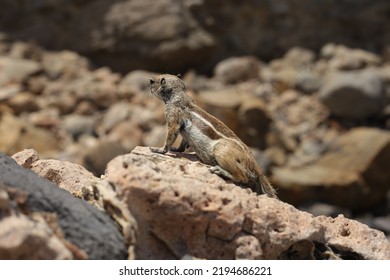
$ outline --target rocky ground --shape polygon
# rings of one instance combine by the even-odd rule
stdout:
[[[202,258],[288,258],[390,259],[390,245],[384,234],[390,237],[390,62],[387,58],[362,50],[334,44],[324,45],[319,53],[301,48],[292,48],[281,57],[266,63],[252,56],[232,57],[217,63],[211,76],[203,76],[194,71],[187,72],[183,77],[190,93],[199,105],[223,121],[252,148],[257,160],[278,190],[280,201],[253,194],[212,174],[192,155],[153,155],[141,146],[161,146],[165,133],[163,105],[148,93],[149,76],[156,74],[139,70],[120,75],[107,68],[94,68],[88,59],[72,51],[48,51],[32,44],[12,41],[4,35],[0,39],[0,211],[0,258],[105,258],[109,259],[138,258],[181,258],[186,255]],[[32,246],[44,246],[42,252],[35,251]],[[371,229],[357,221],[379,230]]]

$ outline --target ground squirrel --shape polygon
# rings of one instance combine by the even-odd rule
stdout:
[[[153,95],[162,100],[165,104],[165,116],[167,127],[167,132],[164,146],[160,148],[150,148],[152,152],[161,153],[163,154],[169,151],[182,152],[188,147],[192,147],[195,152],[203,163],[211,165],[210,171],[220,176],[231,180],[245,187],[248,187],[257,193],[263,192],[269,196],[276,198],[276,192],[269,182],[265,175],[263,175],[250,150],[225,124],[195,105],[191,98],[186,93],[186,88],[184,82],[177,76],[165,74],[150,79],[150,90]],[[171,147],[180,132],[182,139],[179,148]]]

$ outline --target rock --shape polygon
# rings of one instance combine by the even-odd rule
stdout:
[[[329,116],[329,111],[316,96],[311,96],[303,95],[299,92],[295,90],[286,90],[281,94],[272,98],[270,104],[267,105],[268,110],[273,121],[273,124],[277,130],[282,135],[279,137],[291,137],[300,138],[317,129]],[[296,147],[292,147],[293,151]]]
[[[32,60],[36,61],[40,61],[42,57],[42,55],[41,48],[34,44],[29,42],[24,42],[16,41],[11,44],[9,50],[9,55],[11,58],[22,59]]]
[[[268,131],[271,124],[271,119],[264,103],[260,99],[255,97],[244,99],[238,111],[239,128],[238,133],[239,138],[243,141],[249,146],[264,149],[266,144],[266,135]]]
[[[0,259],[11,259],[15,260],[28,259],[44,259],[48,260],[59,259],[74,259],[72,254],[53,232],[43,219],[38,221],[30,219],[23,215],[13,216],[2,218],[0,221]]]
[[[9,0],[0,2],[0,30],[22,41],[34,41],[47,48],[60,50],[69,49],[89,56],[95,64],[108,65],[122,72],[137,69],[145,69],[176,73],[190,68],[203,69],[209,72],[215,64],[223,58],[248,54],[268,60],[280,56],[295,45],[318,51],[327,42],[338,42],[345,45],[367,49],[372,49],[379,53],[389,44],[388,15],[389,4],[387,0],[368,1],[363,3],[346,1],[342,2],[314,2],[310,0],[296,0],[271,2],[255,1],[239,4],[232,0],[224,1],[223,10],[219,1],[184,1],[183,3],[172,0],[119,0],[111,1],[73,0],[65,8],[62,1],[42,1],[37,4],[25,5],[19,2]],[[279,19],[271,24],[268,19]],[[62,24],[65,17],[68,24]]]
[[[24,112],[31,112],[39,110],[39,105],[38,105],[36,100],[36,96],[29,92],[21,92],[16,95],[10,98],[7,102],[7,103],[13,110],[16,114],[20,114]]]
[[[332,114],[340,117],[357,120],[364,119],[371,116],[375,116],[380,114],[383,107],[384,97],[384,88],[383,83],[377,71],[373,69],[344,73],[344,72],[333,74],[321,89],[320,93],[320,97],[323,103],[328,107]]]
[[[33,126],[23,121],[8,113],[0,114],[0,135],[3,135],[0,139],[0,151],[10,154],[15,153],[27,147],[32,148],[36,150],[43,155],[47,156],[58,152],[60,145],[59,140],[52,133],[47,130]]]
[[[111,131],[115,125],[127,119],[131,114],[131,105],[128,103],[124,102],[120,102],[112,105],[104,115],[100,125],[98,129],[100,134],[104,135]]]
[[[15,59],[7,57],[0,57],[0,69],[1,73],[0,78],[0,87],[10,84],[15,84],[24,82],[32,75],[37,73],[42,70],[41,66],[36,62],[31,60],[23,59]]]
[[[214,71],[215,78],[219,80],[225,84],[232,84],[241,82],[246,81],[252,79],[258,79],[259,77],[260,64],[258,60],[254,57],[246,56],[248,57],[234,57],[226,59],[220,62],[215,66]]]
[[[320,51],[321,57],[327,60],[328,64],[331,69],[346,70],[356,70],[364,68],[368,66],[378,66],[380,63],[380,58],[378,55],[359,49],[353,49],[346,47],[342,45],[338,45],[333,43],[331,43],[324,46]]]
[[[237,113],[242,101],[242,97],[238,91],[234,88],[228,88],[220,90],[204,91],[199,94],[199,98],[201,99],[203,110],[204,108],[207,112],[220,120],[232,130],[237,133],[239,129],[239,122]]]
[[[390,176],[386,170],[390,163],[390,134],[388,131],[371,128],[355,128],[346,133],[329,146],[327,152],[315,162],[308,165],[295,168],[289,167],[282,167],[273,169],[273,181],[275,185],[279,187],[280,198],[296,205],[304,201],[313,200],[326,202],[353,210],[366,209],[379,204],[385,199],[389,186]]]
[[[11,85],[4,86],[0,88],[0,101],[6,100],[15,96],[22,91],[22,88],[20,84],[9,84]]]
[[[342,214],[348,218],[352,218],[352,214],[350,210],[344,208],[329,204],[318,202],[311,202],[307,203],[298,208],[303,211],[305,211],[310,213],[314,216],[328,216],[334,218]]]
[[[68,51],[63,51],[59,52],[43,52],[42,65],[45,72],[50,79],[57,79],[61,77],[68,79],[73,79],[79,77],[83,73],[87,72],[90,66],[88,60],[74,52]]]
[[[151,131],[145,134],[144,141],[143,140],[144,145],[148,146],[149,147],[163,147],[167,129],[165,125],[161,125],[157,126],[157,124]],[[172,145],[175,147],[179,147],[177,146],[181,143],[176,140],[174,144]]]
[[[119,123],[113,127],[109,134],[104,138],[108,141],[120,143],[124,147],[128,150],[131,150],[142,143],[143,132],[134,122],[130,120],[126,120]]]
[[[83,167],[77,164],[69,162],[56,160],[34,160],[30,166],[31,170],[69,192],[74,196],[78,198],[83,199],[106,213],[121,226],[122,233],[126,240],[126,242],[130,247],[134,246],[135,240],[135,233],[136,223],[125,205],[119,200],[115,191],[106,181],[96,177],[90,172]],[[18,152],[19,156],[12,156],[15,158],[27,157],[33,150]],[[21,155],[26,154],[26,156]]]
[[[77,139],[83,134],[93,135],[95,128],[96,118],[93,116],[86,116],[74,114],[70,114],[70,115],[65,116],[62,123],[64,128],[73,138],[73,139]]]
[[[63,231],[64,237],[76,251],[84,251],[89,259],[125,259],[127,255],[126,248],[124,240],[115,223],[106,214],[85,202],[74,197],[66,191],[60,189],[52,183],[40,177],[33,172],[17,165],[14,160],[0,152],[0,186],[5,186],[8,192],[13,189],[17,192],[24,194],[19,200],[26,201],[22,211],[26,215],[31,215],[34,213],[52,213],[56,215],[58,222],[59,228]],[[28,254],[26,258],[34,256],[38,257],[36,250],[32,243],[26,241],[27,248],[23,248]],[[15,230],[22,231],[27,230],[35,225],[26,223]],[[36,233],[37,235],[36,240],[41,240],[44,235]],[[8,231],[8,235],[10,235],[9,229],[5,228],[1,226],[3,233]],[[23,233],[20,233],[19,245],[23,240]],[[7,225],[17,222],[9,221]],[[56,257],[52,253],[50,256]],[[5,222],[2,218],[1,222]],[[50,232],[46,233],[50,236]]]
[[[209,172],[208,167],[201,163],[192,154],[169,154],[163,155],[151,153],[147,147],[138,147],[129,154],[117,157],[108,164],[105,179],[117,187],[119,194],[126,203],[137,221],[139,239],[135,250],[138,258],[145,259],[179,259],[189,255],[197,258],[218,259],[275,259],[289,257],[292,248],[304,240],[308,244],[304,254],[298,256],[302,259],[313,256],[320,259],[339,258],[370,259],[390,259],[390,243],[382,233],[359,223],[339,216],[335,219],[323,216],[315,217],[305,212],[300,212],[291,205],[262,195],[258,196],[250,190],[238,187]],[[322,254],[313,254],[322,250]]]
[[[123,147],[120,143],[109,141],[99,141],[97,144],[91,147],[87,150],[85,152],[83,165],[96,176],[103,175],[106,168],[107,163],[116,156],[127,153],[129,150],[125,147]]]
[[[287,68],[305,68],[309,67],[314,63],[315,57],[315,53],[312,51],[304,48],[298,47],[294,47],[292,48],[286,52],[282,59],[277,59],[273,61],[272,61],[270,66],[274,68],[281,68],[279,67],[284,66]]]
[[[156,73],[140,70],[134,70],[129,73],[123,77],[124,78],[120,81],[119,88],[120,95],[129,98],[133,97],[136,95],[141,94],[139,93],[149,92],[149,81],[150,77],[153,77],[159,75]]]
[[[16,162],[17,164],[26,168],[30,169],[32,164],[37,161],[39,160],[39,156],[37,152],[33,149],[25,149],[21,151],[11,156]]]
[[[268,67],[263,67],[265,68],[262,72],[262,78],[266,81],[277,85],[280,92],[282,92],[288,89],[295,88],[307,93],[311,93],[315,92],[320,88],[322,81],[318,72],[314,66],[315,55],[312,51],[302,48],[294,47],[285,54],[282,58],[271,61]]]
[[[33,125],[38,127],[47,128],[55,128],[60,127],[62,120],[60,117],[60,113],[58,109],[56,108],[47,108],[34,112],[30,113],[27,118],[27,121]]]

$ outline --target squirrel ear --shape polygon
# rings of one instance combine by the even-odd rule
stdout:
[[[160,82],[161,84],[165,84],[166,82],[165,78],[162,78]]]
[[[181,74],[177,74],[177,76],[180,80],[182,78]]]

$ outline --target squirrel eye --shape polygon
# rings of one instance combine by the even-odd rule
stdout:
[[[180,80],[182,78],[181,74],[177,74],[177,76]]]
[[[162,78],[160,82],[161,84],[165,84],[166,82],[165,78]]]

